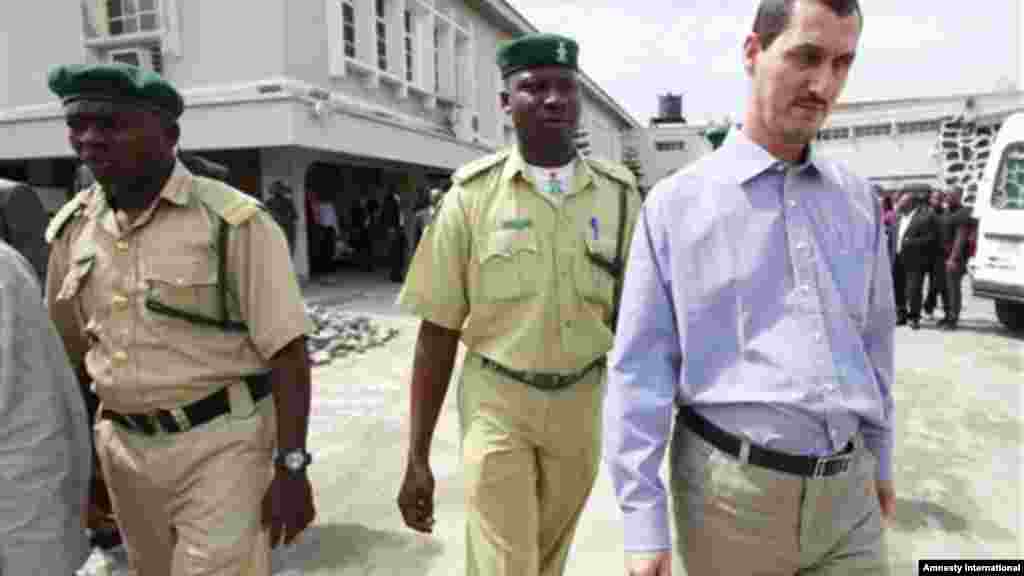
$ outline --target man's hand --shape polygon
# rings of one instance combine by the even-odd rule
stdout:
[[[672,559],[670,550],[666,550],[652,553],[627,553],[626,564],[626,576],[671,576]]]
[[[276,467],[273,481],[263,500],[263,525],[269,530],[271,547],[276,548],[281,544],[282,538],[285,545],[291,545],[299,534],[311,524],[316,515],[311,484],[305,472],[291,472]]]
[[[410,461],[406,470],[397,500],[403,519],[407,526],[417,531],[430,534],[435,523],[433,505],[433,499],[435,483],[433,475],[428,462],[416,462]]]
[[[894,516],[896,507],[896,497],[893,481],[876,480],[875,486],[881,510],[883,521],[888,522],[892,520]]]

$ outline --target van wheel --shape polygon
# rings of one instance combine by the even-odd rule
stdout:
[[[1008,329],[1015,332],[1024,331],[1024,304],[1005,300],[995,300],[995,309],[998,320]]]

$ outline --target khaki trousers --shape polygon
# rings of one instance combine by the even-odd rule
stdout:
[[[462,438],[462,456],[467,499],[466,570],[467,576],[551,576],[562,575],[576,526],[597,475],[600,453],[600,431],[604,368],[594,368],[582,380],[563,390],[543,391],[502,376],[482,366],[479,355],[469,354],[466,358],[459,389],[459,409]]]
[[[272,453],[276,438],[273,405],[269,397],[254,406],[248,397],[241,403],[232,389],[233,412],[197,428],[181,433],[151,437],[128,430],[108,420],[99,420],[95,427],[96,447],[131,566],[141,576],[270,576],[269,536],[261,527],[262,502],[273,476]]]
[[[677,420],[671,446],[671,479],[674,513],[679,536],[678,549],[689,576],[726,574],[733,576],[790,576],[889,575],[889,568],[878,500],[874,490],[875,462],[859,436],[855,440],[855,459],[845,473],[823,478],[804,478],[740,462],[710,445]]]

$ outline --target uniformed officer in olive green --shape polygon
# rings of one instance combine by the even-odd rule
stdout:
[[[434,481],[429,462],[431,439],[449,383],[459,339],[468,347],[458,391],[467,513],[467,574],[493,576],[551,576],[563,573],[573,535],[598,471],[605,354],[612,346],[615,302],[640,200],[632,174],[617,164],[580,155],[574,144],[581,103],[576,42],[560,35],[525,35],[500,47],[497,60],[505,81],[500,102],[516,127],[517,145],[471,163],[457,171],[435,219],[420,242],[398,304],[422,318],[415,355],[411,391],[411,432],[407,468],[397,501],[406,524],[417,531],[432,531]]]
[[[192,174],[175,156],[184,104],[179,92],[158,75],[125,65],[74,65],[55,68],[49,75],[50,89],[62,99],[72,148],[94,175],[97,182],[77,195],[53,218],[45,234],[52,245],[47,287],[48,306],[80,379],[91,386],[101,402],[94,428],[95,447],[132,567],[142,576],[270,576],[270,547],[293,540],[315,515],[311,485],[304,469],[310,459],[305,450],[310,397],[310,375],[304,335],[311,330],[283,233],[259,203],[224,183]]]

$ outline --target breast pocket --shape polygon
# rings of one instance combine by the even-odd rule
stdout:
[[[615,261],[615,243],[600,237],[596,239],[588,235],[585,240],[583,254],[577,258],[576,271],[576,288],[581,297],[586,301],[606,308],[605,312],[609,311],[613,300],[614,283],[621,272]]]
[[[529,230],[498,230],[486,237],[481,250],[481,293],[484,301],[500,301],[519,300],[536,294],[538,290],[540,255],[534,233]]]
[[[163,320],[170,318],[198,324],[217,325],[221,319],[220,298],[216,265],[214,259],[196,255],[177,255],[170,257],[163,257],[150,262],[146,267],[144,274],[144,280],[146,288],[145,303],[148,311]]]
[[[67,301],[76,297],[80,292],[91,272],[94,266],[95,260],[95,255],[87,255],[79,258],[73,261],[63,280],[57,296],[57,301]]]

